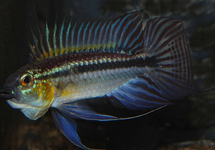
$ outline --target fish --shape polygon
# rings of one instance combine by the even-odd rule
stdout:
[[[81,119],[95,121],[114,121],[130,119],[146,115],[167,106],[172,104],[176,101],[193,94],[199,91],[196,87],[191,71],[190,58],[190,49],[183,26],[183,21],[178,19],[163,17],[159,17],[151,18],[147,20],[143,19],[143,10],[129,13],[122,16],[109,19],[96,20],[86,19],[79,23],[70,21],[67,25],[63,20],[62,26],[55,24],[52,30],[46,22],[44,34],[38,27],[38,37],[33,32],[33,44],[29,43],[31,51],[30,54],[32,62],[22,67],[8,77],[0,93],[0,97],[5,98],[10,106],[15,109],[20,109],[23,114],[28,118],[32,120],[36,120],[41,117],[50,109],[57,128],[62,132],[67,139],[75,145],[83,149],[91,149],[83,144],[77,132],[77,126],[76,119]],[[118,109],[127,109],[133,111],[146,110],[143,114],[126,117],[121,117],[107,113],[98,112],[87,104],[87,101],[98,98],[106,105],[110,105]]]

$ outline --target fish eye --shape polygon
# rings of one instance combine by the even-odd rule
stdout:
[[[33,81],[33,75],[28,73],[24,74],[21,78],[21,82],[22,86],[28,86],[32,85]]]

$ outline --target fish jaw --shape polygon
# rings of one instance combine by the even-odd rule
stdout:
[[[48,111],[49,107],[49,106],[36,107],[28,104],[22,103],[15,102],[17,101],[14,99],[9,99],[11,100],[7,100],[7,102],[12,108],[16,109],[20,109],[23,114],[28,118],[31,120],[36,120],[41,117]]]

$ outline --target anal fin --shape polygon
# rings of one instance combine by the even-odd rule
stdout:
[[[132,110],[140,110],[148,108],[155,108],[155,109],[166,105],[171,104],[162,94],[161,92],[154,82],[149,78],[145,76],[140,76],[142,77],[137,77],[131,80],[127,83],[114,90],[107,94],[106,95],[111,103],[118,107],[126,108]]]

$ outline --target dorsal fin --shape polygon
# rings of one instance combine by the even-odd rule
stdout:
[[[80,23],[78,25],[77,21],[71,21],[65,26],[65,21],[58,27],[56,23],[53,29],[49,28],[48,24],[46,22],[45,28],[45,32],[43,35],[38,27],[39,37],[36,37],[33,33],[34,44],[30,44],[32,60],[39,60],[60,55],[76,53],[99,52],[104,52],[125,53],[132,54],[140,50],[143,44],[143,34],[142,15],[143,11],[139,11],[111,19],[107,19],[97,20],[92,21],[90,17],[89,21],[85,19]],[[73,20],[74,18],[70,19]]]

